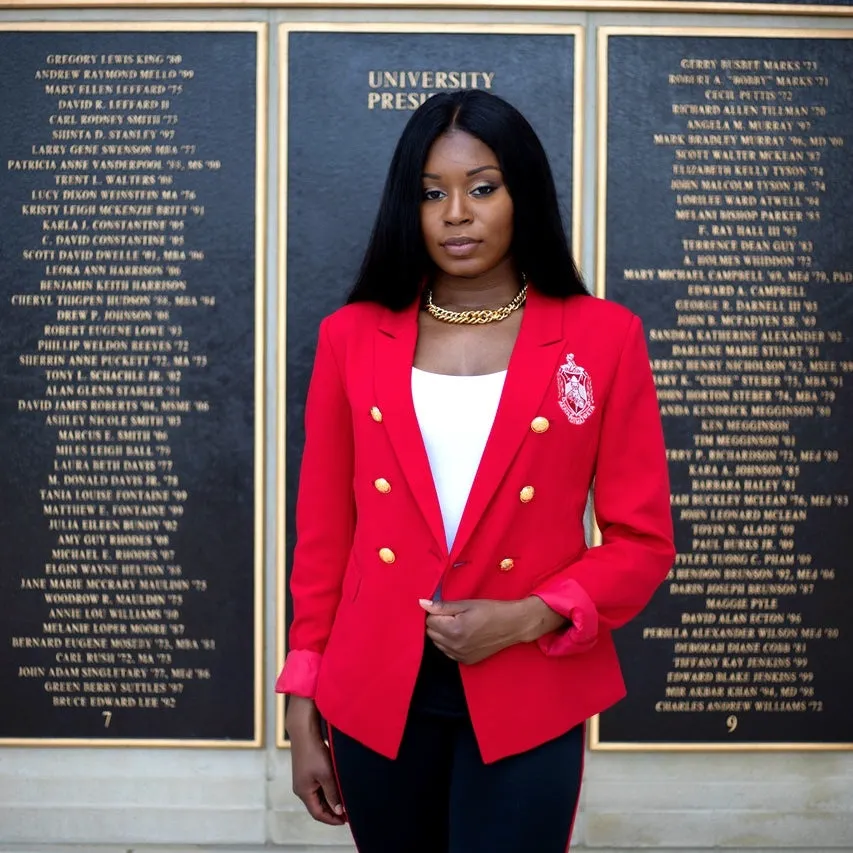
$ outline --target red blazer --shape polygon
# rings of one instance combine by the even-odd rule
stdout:
[[[623,307],[585,295],[561,300],[542,296],[531,288],[496,416],[451,552],[447,552],[439,504],[412,402],[411,372],[417,333],[417,304],[398,314],[370,302],[346,306],[322,322],[306,410],[306,434],[296,515],[297,540],[291,578],[294,614],[287,659],[275,690],[314,698],[322,715],[333,725],[384,756],[397,756],[425,642],[425,614],[417,600],[432,597],[440,582],[444,599],[520,599],[535,593],[571,620],[571,627],[533,643],[516,645],[460,672],[482,758],[488,762],[535,747],[614,704],[626,693],[610,632],[638,614],[666,575],[674,557],[668,474],[656,395],[640,320]],[[595,513],[603,544],[587,547],[582,518],[593,483]]]

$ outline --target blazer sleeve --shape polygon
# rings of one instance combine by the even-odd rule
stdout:
[[[533,592],[551,608],[569,620],[568,628],[540,637],[538,646],[548,655],[580,654],[594,646],[600,630],[612,631],[637,616],[665,578],[675,558],[667,462],[657,398],[641,322],[634,315],[628,329],[608,399],[604,405],[593,489],[595,516],[601,535],[601,544],[587,550],[582,558],[553,575]]]
[[[307,397],[305,415],[305,439],[296,509],[296,540],[290,582],[293,605],[293,619],[289,634],[289,652],[275,686],[275,691],[313,698],[322,656],[341,596],[342,582],[353,538],[355,515],[353,488],[354,457],[351,410],[326,320],[321,324],[314,366]]]

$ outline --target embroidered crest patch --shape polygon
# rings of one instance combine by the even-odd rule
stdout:
[[[589,375],[585,369],[575,363],[573,352],[566,355],[566,363],[560,366],[557,375],[557,381],[559,397],[559,405],[572,424],[581,424],[589,418],[595,410],[592,384]]]

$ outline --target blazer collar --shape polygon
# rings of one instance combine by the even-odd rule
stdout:
[[[376,338],[374,367],[377,399],[383,414],[383,422],[406,482],[435,540],[439,555],[447,555],[446,539],[440,507],[427,455],[414,408],[411,383],[412,368],[417,338],[420,301],[416,300],[411,306],[400,312],[385,309],[381,317]]]
[[[494,422],[479,465],[450,555],[453,560],[462,552],[489,505],[496,495],[523,441],[530,433],[532,421],[538,414],[549,385],[553,385],[562,347],[558,346],[563,340],[563,302],[540,294],[531,288],[517,339],[510,358],[506,379]],[[519,501],[519,495],[514,493],[504,499]]]
[[[563,302],[540,294],[530,287],[519,332],[509,362],[507,375],[496,415],[460,524],[450,556],[454,557],[461,552],[498,489],[539,409],[549,384],[554,378],[561,347],[553,346],[563,340]],[[419,301],[399,313],[385,308],[378,327],[375,368],[377,394],[389,437],[407,483],[443,555],[448,555],[440,507],[428,459],[414,409],[411,388],[411,374],[418,330]]]

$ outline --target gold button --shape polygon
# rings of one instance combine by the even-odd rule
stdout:
[[[383,478],[378,479],[373,482],[375,487],[381,494],[386,494],[390,493],[391,489],[391,485],[387,480]]]
[[[379,551],[379,556],[382,561],[387,564],[391,564],[395,562],[396,558],[395,553],[391,549],[387,548],[381,548]]]
[[[500,563],[500,570],[506,572],[512,570],[514,566],[514,560],[510,558],[504,558]]]
[[[372,418],[375,422],[380,423],[383,421],[383,416],[379,408],[374,406],[370,410],[370,414]]]
[[[531,423],[531,430],[537,433],[544,433],[550,428],[550,424],[547,418],[539,416],[535,418]]]
[[[520,492],[520,499],[522,503],[526,503],[531,502],[534,496],[535,492],[534,487],[530,486],[524,486]]]

